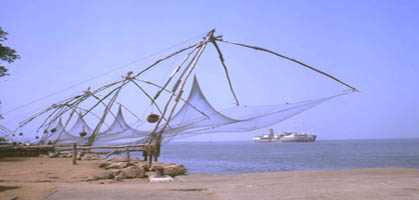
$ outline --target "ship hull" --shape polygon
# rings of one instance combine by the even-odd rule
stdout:
[[[316,139],[316,135],[312,134],[308,134],[304,133],[305,134],[290,133],[292,134],[284,135],[277,135],[274,137],[273,135],[267,136],[269,135],[260,136],[253,138],[254,141],[260,143],[264,143],[281,142],[285,142],[283,143],[290,142],[314,142]]]
[[[316,140],[314,139],[281,139],[280,142],[313,142]]]

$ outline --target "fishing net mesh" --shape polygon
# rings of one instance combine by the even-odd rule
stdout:
[[[285,120],[333,98],[344,94],[337,95],[303,102],[264,106],[236,106],[220,111],[215,110],[205,97],[200,88],[197,79],[195,78],[189,95],[182,107],[173,116],[169,121],[167,126],[163,131],[162,124],[157,128],[155,132],[161,132],[164,140],[168,141],[174,138],[178,138],[202,134],[228,132],[247,132],[267,127]],[[41,143],[45,143],[48,141],[54,141],[58,144],[66,144],[71,143],[86,144],[92,136],[93,138],[93,145],[109,145],[145,143],[145,141],[151,137],[152,129],[146,130],[139,130],[128,125],[124,118],[121,107],[120,106],[118,112],[113,122],[108,129],[93,136],[93,129],[90,128],[80,114],[72,128],[66,131],[60,119],[55,126],[55,132],[47,134],[41,139]],[[84,132],[83,136],[80,134]]]

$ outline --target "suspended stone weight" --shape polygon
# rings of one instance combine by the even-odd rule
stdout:
[[[16,134],[12,134],[13,138],[15,135]]]
[[[83,131],[78,134],[82,137],[83,137],[87,135],[87,132]]]
[[[23,136],[23,133],[21,132],[20,131],[19,136]]]
[[[157,122],[160,118],[160,116],[156,114],[149,114],[151,115],[147,116],[147,120],[149,123],[153,123]]]
[[[44,130],[44,134],[48,133],[48,130]]]
[[[52,133],[56,132],[56,128],[53,128],[49,131]]]
[[[39,136],[34,137],[37,139],[39,139]]]

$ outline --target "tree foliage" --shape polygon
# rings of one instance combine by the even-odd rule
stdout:
[[[8,39],[6,36],[9,34],[6,32],[0,27],[0,77],[2,77],[10,74],[7,73],[8,69],[4,66],[3,67],[2,62],[6,62],[10,64],[11,63],[20,58],[20,57],[15,50],[7,46],[5,46],[1,43]],[[4,118],[3,117],[0,112],[0,119]],[[1,105],[1,100],[0,103]]]
[[[5,46],[1,43],[8,39],[6,36],[9,34],[6,32],[0,27],[0,61],[11,63],[20,58],[20,57],[15,50],[7,46]],[[0,77],[2,77],[10,74],[7,73],[8,69],[6,67],[1,64],[0,67]]]

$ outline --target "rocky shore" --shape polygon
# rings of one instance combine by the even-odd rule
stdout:
[[[78,152],[76,160],[93,161],[95,165],[104,170],[99,172],[92,176],[85,181],[94,181],[98,180],[115,179],[117,182],[123,179],[142,178],[147,178],[152,176],[156,176],[156,170],[160,168],[162,174],[158,175],[165,175],[173,177],[180,175],[185,175],[187,171],[183,164],[179,164],[164,162],[153,162],[152,167],[149,167],[147,162],[141,159],[134,157],[116,157],[112,158],[102,157],[98,154],[94,153]],[[72,158],[74,153],[70,152],[70,153],[61,154],[55,153],[50,153],[47,155],[41,155],[41,157],[48,158]]]
[[[149,169],[144,167],[145,162],[135,158],[128,161],[126,157],[108,159],[86,154],[80,156],[76,165],[72,165],[72,158],[59,158],[65,156],[63,155],[54,158],[40,157],[18,158],[6,158],[0,159],[0,199],[10,199],[16,197],[16,199],[42,200],[68,200],[73,199],[84,200],[143,199],[160,200],[171,199],[194,200],[199,199],[224,200],[283,199],[288,200],[305,199],[335,199],[346,200],[359,199],[364,200],[419,199],[419,169],[395,168],[382,168],[286,172],[224,175],[198,174],[175,176],[173,182],[157,183],[151,183],[146,177],[153,175],[155,169]],[[187,173],[183,166],[170,163],[154,163],[155,168],[159,166],[164,168],[165,174],[173,173],[177,174]],[[105,179],[101,179],[102,174]]]
[[[131,182],[138,183],[149,183],[148,178],[156,175],[156,169],[162,169],[163,175],[173,177],[186,174],[187,170],[183,165],[179,164],[163,162],[153,162],[153,166],[149,168],[146,161],[133,157],[129,158],[123,157],[106,158],[93,153],[78,152],[77,157],[77,165],[72,165],[72,153],[58,154],[51,153],[37,157],[24,157],[0,158],[0,199],[8,199],[16,195],[20,199],[40,199],[46,194],[56,187],[61,185],[76,184],[108,184],[127,183]]]

